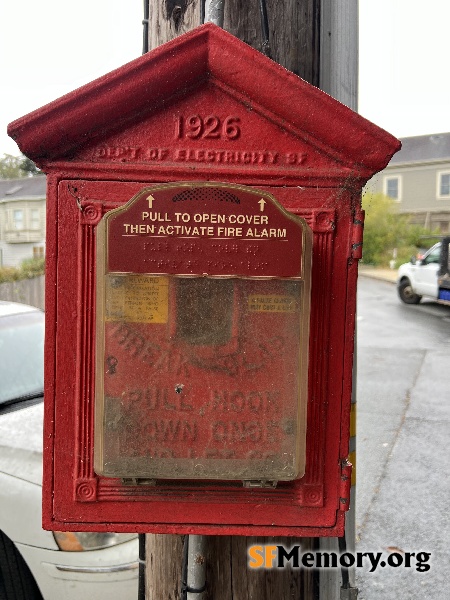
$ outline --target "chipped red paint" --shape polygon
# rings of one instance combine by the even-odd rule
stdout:
[[[357,263],[361,250],[362,216],[360,202],[361,188],[372,175],[383,168],[401,145],[393,137],[214,25],[207,24],[166,44],[136,60],[10,124],[8,131],[22,151],[47,173],[46,372],[43,524],[49,529],[132,531],[170,533],[315,536],[343,535],[349,468],[347,464],[356,296]],[[160,481],[152,486],[99,477],[94,473],[95,319],[96,286],[95,273],[96,229],[103,214],[122,206],[146,187],[167,182],[238,184],[270,194],[288,211],[303,218],[313,232],[313,245],[309,353],[309,382],[306,443],[306,470],[304,476],[273,488],[245,488],[238,484]]]

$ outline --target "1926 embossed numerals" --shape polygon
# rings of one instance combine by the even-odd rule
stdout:
[[[240,118],[236,116],[228,116],[222,119],[214,115],[210,115],[203,117],[199,115],[193,115],[185,117],[180,115],[175,121],[175,139],[216,139],[235,140],[239,138],[241,134],[240,123]]]

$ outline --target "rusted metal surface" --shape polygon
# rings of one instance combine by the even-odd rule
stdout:
[[[22,151],[48,173],[46,308],[47,312],[44,505],[43,518],[45,527],[61,530],[98,530],[235,535],[337,536],[343,534],[349,472],[340,468],[348,453],[357,267],[360,250],[362,222],[360,195],[364,183],[387,164],[400,142],[358,115],[210,23],[171,42],[11,124],[9,130]],[[236,482],[156,481],[154,486],[95,475],[93,462],[94,446],[96,255],[97,227],[103,215],[122,206],[148,186],[167,182],[239,184],[271,194],[289,212],[304,219],[313,235],[305,475],[274,487],[244,487]],[[235,391],[241,392],[247,380],[237,377]]]

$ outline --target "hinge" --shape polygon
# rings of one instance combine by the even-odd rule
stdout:
[[[339,509],[342,511],[349,511],[350,497],[351,481],[352,465],[347,458],[341,461],[341,474],[340,478],[339,499]]]
[[[360,209],[356,209],[354,216],[353,223],[352,233],[351,248],[351,257],[354,259],[362,259],[362,254],[363,234],[365,213]]]
[[[276,488],[278,481],[268,480],[244,480],[243,482],[243,486],[249,488]]]

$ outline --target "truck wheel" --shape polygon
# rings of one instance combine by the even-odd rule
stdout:
[[[398,293],[400,298],[404,303],[409,304],[418,304],[422,297],[414,293],[413,289],[409,280],[404,278],[398,285]]]
[[[11,540],[4,534],[0,530],[0,600],[42,600],[42,596],[32,575],[27,565],[19,552]]]

